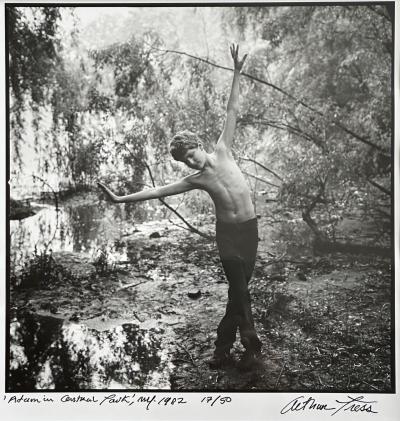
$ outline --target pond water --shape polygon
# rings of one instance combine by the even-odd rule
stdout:
[[[55,390],[120,389],[169,389],[169,371],[172,365],[169,361],[169,351],[163,343],[164,332],[159,323],[149,320],[144,323],[133,323],[131,318],[105,321],[100,316],[86,321],[72,322],[64,316],[54,316],[38,311],[26,311],[22,308],[14,311],[10,327],[10,368],[9,391],[30,391],[40,389]],[[60,252],[86,256],[86,261],[93,262],[100,250],[107,248],[108,262],[129,261],[131,257],[126,247],[120,245],[120,238],[138,232],[146,237],[159,229],[160,223],[154,222],[164,216],[164,210],[149,206],[136,206],[130,213],[123,207],[85,199],[68,201],[58,209],[48,204],[33,204],[38,211],[35,215],[21,220],[10,221],[10,259],[11,271],[17,273],[34,254],[44,252],[55,255]],[[36,294],[45,295],[46,291],[41,292],[36,290]],[[13,301],[10,306],[16,307]]]
[[[158,329],[145,330],[132,323],[124,323],[104,331],[93,329],[82,323],[72,323],[53,317],[25,312],[11,322],[10,329],[10,373],[9,390],[16,391],[48,390],[71,391],[94,389],[146,389],[169,389],[169,371],[172,365],[168,362],[168,355],[161,346]]]
[[[12,270],[18,270],[22,265],[34,252],[74,252],[84,254],[93,259],[101,249],[107,248],[111,258],[118,260],[126,258],[123,250],[119,247],[114,247],[117,240],[138,230],[151,233],[155,228],[151,221],[165,217],[165,210],[161,207],[156,207],[146,204],[136,206],[128,212],[123,207],[87,198],[83,200],[70,201],[57,208],[52,205],[47,204],[31,203],[38,210],[35,215],[21,220],[10,220],[10,262]]]

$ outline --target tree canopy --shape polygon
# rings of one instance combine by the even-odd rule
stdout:
[[[99,175],[113,182],[116,189],[121,191],[141,189],[145,185],[166,183],[184,174],[186,169],[168,159],[168,142],[177,130],[187,129],[197,132],[211,151],[222,128],[231,75],[227,46],[235,39],[249,55],[241,85],[241,110],[235,142],[235,154],[256,191],[269,190],[281,212],[288,210],[298,212],[317,237],[335,239],[335,226],[345,214],[361,212],[385,228],[390,220],[392,160],[391,156],[393,117],[392,113],[393,11],[386,5],[309,5],[305,6],[279,6],[160,8],[133,7],[113,17],[104,12],[87,24],[83,8],[7,6],[12,161],[14,173],[24,174],[28,167],[20,150],[35,144],[35,170],[41,177],[56,173],[58,182],[72,185],[91,184]],[[210,211],[199,194],[192,194],[187,206],[194,206],[202,212]]]

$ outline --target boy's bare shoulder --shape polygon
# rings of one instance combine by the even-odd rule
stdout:
[[[184,181],[192,186],[197,188],[201,186],[203,181],[203,171],[199,171],[195,173],[187,176],[182,179]]]

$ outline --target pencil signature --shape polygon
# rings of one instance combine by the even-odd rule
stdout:
[[[335,399],[336,405],[320,402],[311,396],[307,398],[304,396],[299,396],[286,404],[280,411],[281,414],[291,413],[299,411],[330,411],[332,416],[340,412],[363,412],[376,414],[378,412],[373,409],[373,404],[377,403],[377,401],[369,401],[363,396],[351,397],[353,396],[347,396],[347,400],[340,401],[340,400]]]

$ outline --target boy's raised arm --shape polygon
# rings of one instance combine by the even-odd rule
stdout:
[[[243,58],[239,61],[239,46],[231,45],[230,50],[233,59],[234,65],[234,73],[230,95],[227,106],[227,110],[226,119],[223,131],[218,141],[217,145],[223,145],[230,149],[233,141],[234,133],[236,125],[237,114],[239,110],[239,83],[240,73],[247,56],[247,54],[243,56]]]
[[[109,188],[102,183],[98,181],[98,186],[103,190],[111,201],[115,203],[123,203],[143,201],[151,199],[159,198],[178,194],[194,189],[195,187],[189,180],[190,176],[182,179],[178,181],[161,187],[157,187],[145,190],[131,194],[123,196],[118,196],[113,193]]]

